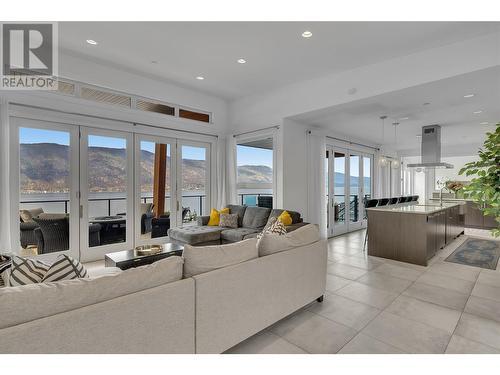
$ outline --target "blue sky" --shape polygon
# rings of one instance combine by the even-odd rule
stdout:
[[[271,150],[256,148],[245,146],[237,145],[237,166],[246,165],[263,165],[272,168],[273,160],[273,151]]]

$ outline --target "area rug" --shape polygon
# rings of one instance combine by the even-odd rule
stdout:
[[[449,256],[445,260],[445,261],[482,268],[495,270],[500,256],[500,241],[490,240],[475,238],[469,238],[461,245]]]

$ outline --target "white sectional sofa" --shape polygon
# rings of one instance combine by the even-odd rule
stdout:
[[[182,257],[171,257],[150,265],[95,278],[4,288],[0,289],[0,353],[221,353],[320,297],[324,294],[326,280],[327,242],[318,238],[304,245],[293,246],[289,249],[182,279]]]

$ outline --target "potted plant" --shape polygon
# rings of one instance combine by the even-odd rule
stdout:
[[[467,176],[475,176],[467,186],[463,186],[464,196],[471,199],[478,204],[484,215],[492,215],[499,224],[496,229],[492,229],[492,234],[496,237],[500,236],[500,123],[497,123],[496,129],[493,133],[488,132],[482,149],[478,151],[479,159],[480,160],[468,163],[458,172]]]

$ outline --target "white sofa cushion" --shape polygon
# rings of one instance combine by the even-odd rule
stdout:
[[[317,226],[312,224],[308,224],[284,235],[280,235],[275,233],[263,233],[260,239],[258,240],[257,245],[259,256],[264,256],[279,252],[288,250],[296,247],[303,246],[316,242],[320,239],[320,234]]]
[[[189,277],[221,268],[237,264],[258,257],[258,253],[256,245],[257,240],[254,238],[235,243],[223,245],[203,246],[196,247],[186,244],[183,251],[184,265],[184,277]]]
[[[99,277],[34,284],[0,289],[0,328],[7,327],[60,313],[76,309],[173,282],[182,279],[182,264],[184,260],[180,257],[174,256],[156,262],[150,265],[134,268],[118,273]]]

